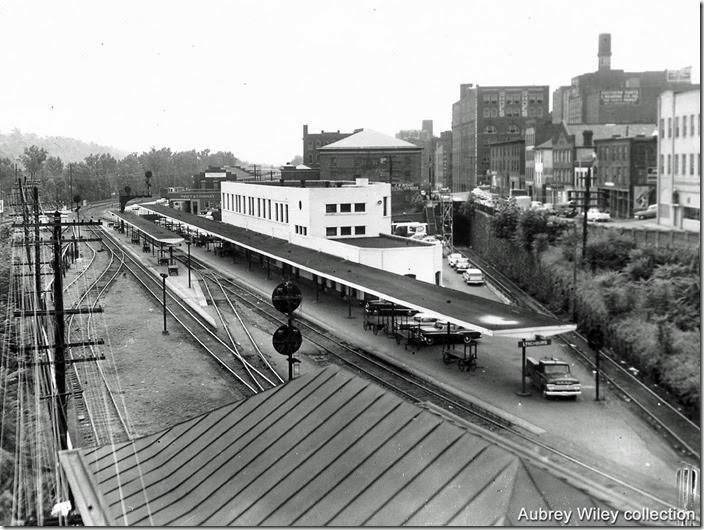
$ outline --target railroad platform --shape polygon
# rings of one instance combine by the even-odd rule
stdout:
[[[521,389],[521,352],[514,337],[481,337],[478,350],[478,369],[474,371],[460,371],[456,364],[444,364],[440,346],[411,347],[379,332],[377,336],[363,329],[363,311],[360,305],[349,306],[338,292],[317,292],[307,281],[296,282],[303,294],[303,301],[296,313],[328,328],[350,345],[356,345],[460,395],[480,408],[492,413],[557,447],[562,447],[570,454],[580,454],[587,463],[621,478],[648,485],[648,490],[674,502],[677,498],[676,473],[682,457],[625,402],[605,385],[601,387],[602,401],[595,401],[594,374],[576,363],[571,368],[582,383],[583,395],[576,401],[544,400],[538,390],[527,386],[530,396],[518,396]],[[191,255],[217,268],[220,272],[245,281],[267,299],[282,278],[272,271],[268,279],[266,269],[252,263],[251,269],[241,260],[235,264],[231,258],[217,256],[203,248],[191,247]],[[569,347],[554,339],[552,345],[527,353],[533,356],[554,355],[561,358],[569,357]],[[302,351],[297,356],[301,359],[300,374],[319,369],[318,364],[306,358],[307,354]]]

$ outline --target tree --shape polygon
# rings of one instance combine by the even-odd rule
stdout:
[[[490,222],[496,237],[502,239],[512,239],[515,233],[518,223],[519,210],[514,199],[500,203]]]
[[[35,145],[32,145],[24,149],[24,154],[19,157],[25,168],[29,173],[31,178],[34,179],[46,160],[48,153],[44,148],[40,148]]]

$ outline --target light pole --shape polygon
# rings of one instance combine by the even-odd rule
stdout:
[[[167,318],[166,307],[166,279],[168,275],[165,273],[160,273],[162,280],[163,302],[163,328],[162,335],[168,335],[166,319]]]
[[[191,244],[190,240],[186,242],[188,251],[188,258],[187,262],[188,272],[188,284],[189,290],[191,287],[191,259],[190,248]]]

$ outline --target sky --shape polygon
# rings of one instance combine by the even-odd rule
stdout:
[[[420,129],[422,120],[433,120],[435,136],[451,128],[452,104],[459,99],[459,85],[548,85],[551,92],[580,74],[597,71],[598,34],[611,33],[611,68],[629,71],[659,71],[692,66],[692,82],[700,83],[701,45],[701,14],[698,0],[531,0],[192,0],[1,0],[0,5],[0,134],[16,129],[41,136],[66,136],[138,153],[152,149],[229,151],[249,163],[281,165],[302,154],[302,128],[307,123],[310,132],[370,129],[392,136],[402,129]]]

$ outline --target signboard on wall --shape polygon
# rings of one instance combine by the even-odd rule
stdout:
[[[634,186],[633,191],[633,195],[634,199],[633,208],[635,210],[644,209],[648,207],[651,203],[651,194],[655,195],[654,194],[654,188],[650,186]]]
[[[667,82],[691,82],[691,66],[676,70],[666,70],[666,76]]]
[[[609,90],[604,90],[600,91],[600,105],[631,105],[639,103],[640,90],[636,88],[629,88],[631,89]]]

